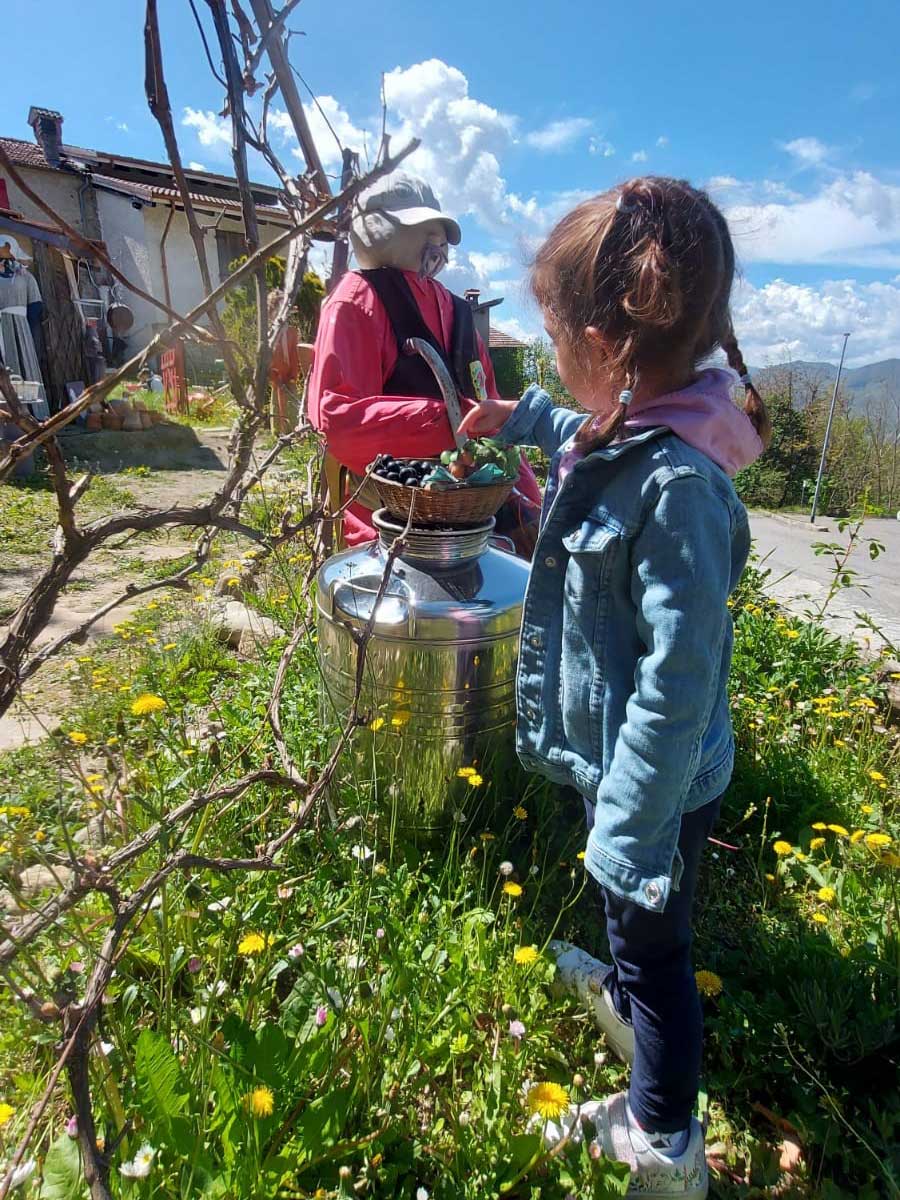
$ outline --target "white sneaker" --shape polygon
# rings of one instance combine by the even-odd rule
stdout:
[[[596,1135],[592,1144],[608,1158],[628,1165],[631,1172],[625,1197],[637,1200],[670,1200],[675,1197],[685,1200],[706,1200],[709,1185],[703,1129],[699,1121],[692,1117],[685,1149],[679,1155],[668,1155],[654,1148],[639,1131],[634,1130],[628,1119],[626,1096],[620,1093],[601,1101],[589,1101],[579,1107],[573,1106],[556,1122],[546,1122],[543,1139],[549,1147],[555,1146],[566,1136],[577,1145],[592,1126]]]
[[[549,946],[557,961],[557,977],[566,991],[576,995],[593,1015],[595,1023],[604,1035],[612,1051],[626,1064],[631,1064],[634,1056],[634,1032],[632,1024],[620,1018],[605,983],[612,971],[612,967],[593,957],[583,950],[565,941],[552,941]]]

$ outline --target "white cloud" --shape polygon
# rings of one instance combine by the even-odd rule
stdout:
[[[342,163],[341,146],[355,151],[360,155],[361,165],[365,170],[367,147],[373,154],[377,149],[368,133],[354,124],[349,115],[332,95],[317,96],[318,104],[308,103],[303,105],[312,137],[326,170],[338,170]],[[286,111],[276,108],[271,111],[268,118],[269,129],[280,132],[283,146],[290,146],[292,155],[303,161],[303,155],[298,143],[292,122]]]
[[[513,266],[513,261],[511,255],[504,251],[490,251],[486,253],[471,251],[467,256],[478,274],[487,277],[496,272],[502,271]]]
[[[637,163],[645,163],[648,159],[647,153],[644,149],[641,149],[631,154],[631,161]]]
[[[188,163],[188,169],[196,171],[207,171],[207,168],[201,163],[193,160]]]
[[[197,110],[190,107],[185,107],[181,125],[196,129],[198,139],[201,145],[210,147],[218,145],[222,145],[230,147],[232,139],[232,129],[230,121],[210,111]]]
[[[789,263],[845,264],[892,269],[900,265],[900,185],[881,181],[867,171],[838,176],[811,196],[798,198],[794,192],[779,202],[741,202],[725,208],[739,256],[746,261]]]
[[[800,137],[788,142],[780,144],[781,148],[803,165],[808,166],[814,166],[823,163],[831,153],[831,149],[815,137]]]
[[[735,326],[745,360],[761,366],[793,359],[838,361],[844,331],[851,331],[847,362],[852,366],[900,356],[900,287],[893,283],[862,283],[851,278],[828,281],[817,287],[775,279],[759,289],[743,282],[736,288],[732,305]]]
[[[591,119],[580,117],[553,121],[541,129],[527,133],[524,139],[526,143],[540,150],[547,151],[558,151],[568,148],[591,128],[592,123]]]
[[[589,140],[589,153],[596,155],[601,155],[608,158],[614,156],[616,152],[615,147],[607,140],[601,137],[591,137]]]
[[[385,93],[393,144],[397,148],[413,135],[422,139],[422,146],[405,162],[409,169],[424,176],[433,186],[445,210],[459,216],[471,214],[492,234],[508,233],[524,224],[536,224],[542,216],[537,199],[521,197],[508,190],[500,165],[500,158],[512,145],[517,123],[516,119],[472,97],[464,73],[436,58],[405,68],[397,68],[385,75]]]
[[[529,342],[541,334],[542,330],[534,326],[523,324],[517,317],[493,317],[491,326],[501,331],[524,342]]]
[[[666,148],[669,144],[670,140],[668,136],[664,135],[660,135],[656,140],[656,146],[660,148]]]

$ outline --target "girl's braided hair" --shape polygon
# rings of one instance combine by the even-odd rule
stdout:
[[[734,248],[725,218],[706,193],[683,181],[651,176],[636,178],[580,204],[556,225],[535,257],[531,273],[531,287],[540,306],[551,313],[563,337],[576,354],[587,326],[596,327],[612,348],[605,365],[622,389],[633,389],[642,370],[668,364],[691,368],[719,346],[742,379],[746,395],[744,408],[766,447],[771,439],[771,425],[764,403],[749,377],[731,322],[730,297],[735,270]],[[620,403],[613,414],[598,425],[598,417],[588,416],[575,439],[582,449],[606,445],[617,435],[627,415],[627,405]]]

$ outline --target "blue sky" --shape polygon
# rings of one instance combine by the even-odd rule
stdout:
[[[858,6],[800,0],[759,0],[753,5],[575,0],[550,4],[505,0],[436,0],[432,3],[304,0],[291,17],[293,62],[316,93],[341,140],[357,148],[377,145],[383,70],[395,145],[412,132],[424,139],[414,167],[430,178],[444,205],[461,219],[465,238],[444,279],[457,290],[472,284],[507,300],[495,316],[512,331],[536,332],[541,323],[522,286],[527,256],[551,223],[578,199],[636,173],[674,174],[708,186],[729,216],[744,274],[734,298],[736,328],[749,361],[836,357],[844,328],[851,329],[851,363],[900,355],[900,94],[896,70],[900,9],[894,0],[869,0]],[[7,56],[0,106],[0,133],[30,138],[25,119],[30,103],[59,109],[65,116],[64,137],[75,144],[157,159],[163,146],[143,96],[142,6],[137,0],[43,1],[40,12],[44,35],[36,42],[33,5],[17,1],[4,14],[7,40],[18,51]],[[228,172],[228,133],[218,116],[222,93],[206,66],[187,0],[159,0],[168,80],[186,161]],[[337,144],[313,111],[317,140],[330,168],[337,164]],[[296,164],[294,141],[276,117],[276,145],[286,160]]]

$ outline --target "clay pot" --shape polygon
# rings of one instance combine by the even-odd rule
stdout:
[[[86,431],[91,432],[101,431],[102,427],[102,417],[100,413],[89,411],[86,417]]]
[[[123,431],[129,432],[140,431],[143,427],[140,415],[130,407],[123,415]]]
[[[152,424],[152,415],[150,411],[143,409],[138,414],[143,429],[149,429]]]
[[[121,431],[123,418],[122,416],[114,411],[103,412],[101,416],[102,429],[108,430]]]
[[[165,415],[163,412],[155,410],[151,410],[150,413],[152,424],[155,425],[162,423],[165,419]]]
[[[121,417],[124,416],[124,413],[129,407],[127,400],[120,398],[116,398],[109,401],[110,408]]]

